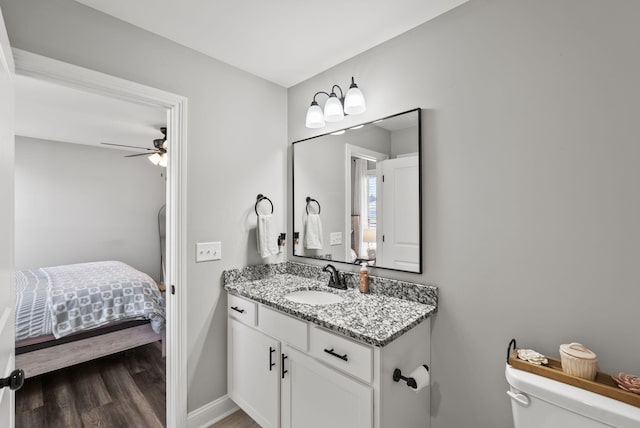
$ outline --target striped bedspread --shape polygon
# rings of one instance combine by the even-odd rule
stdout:
[[[121,262],[108,261],[59,266],[26,270],[16,272],[16,341],[51,334],[58,338],[80,331],[88,330],[115,322],[142,319],[150,319],[153,330],[159,334],[163,331],[165,320],[164,300],[154,281],[147,275]]]
[[[31,269],[15,272],[16,294],[16,310],[15,315],[16,341],[52,334],[51,318],[46,308],[47,298],[47,289],[49,285],[49,277],[43,269]]]

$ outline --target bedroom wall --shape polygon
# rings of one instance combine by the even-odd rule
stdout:
[[[258,193],[266,194],[274,203],[274,224],[279,232],[285,232],[286,156],[286,89],[70,0],[0,0],[11,44],[15,47],[168,91],[188,97],[187,234],[188,248],[193,250],[187,269],[187,284],[178,284],[187,294],[188,411],[192,411],[226,395],[226,295],[222,289],[221,276],[223,270],[263,262],[256,249],[254,202]],[[195,264],[195,242],[222,241],[223,260]]]
[[[558,356],[558,345],[578,340],[597,352],[602,370],[640,374],[640,344],[635,317],[640,296],[640,190],[638,123],[640,116],[640,57],[638,53],[640,2],[629,0],[606,2],[595,0],[474,0],[288,90],[289,141],[293,141],[418,107],[423,107],[423,152],[424,274],[382,274],[440,286],[440,308],[432,323],[431,355],[432,391],[432,428],[476,427],[481,428],[512,427],[510,406],[504,374],[506,346],[513,336],[520,345]],[[305,114],[313,94],[336,83],[346,85],[353,74],[366,98],[368,111],[316,132],[305,128]]]
[[[165,170],[153,165],[144,157],[124,159],[130,152],[83,145],[28,138],[17,136],[16,141],[15,180],[16,191],[15,198],[15,263],[17,269],[106,260],[120,260],[160,280],[160,251],[157,215],[159,209],[165,202],[166,182],[163,175]]]

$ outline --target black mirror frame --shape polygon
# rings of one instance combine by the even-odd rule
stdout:
[[[418,171],[419,177],[418,184],[419,224],[419,271],[411,271],[379,266],[371,266],[368,268],[382,269],[413,274],[423,274],[423,256],[424,252],[423,243],[423,202],[422,198],[423,192],[423,181],[422,124],[422,108],[415,108],[409,110],[359,124],[352,125],[348,127],[292,142],[291,165],[291,178],[292,182],[291,187],[291,224],[292,230],[295,230],[295,170],[294,166],[295,162],[295,156],[293,148],[295,144],[307,141],[332,134],[343,130],[347,130],[357,126],[370,124],[402,115],[414,112],[418,112]],[[291,253],[293,257],[322,261],[323,259],[312,257],[293,254],[296,248],[294,243]],[[339,263],[351,266],[358,266],[346,261],[335,260],[331,260],[332,263]]]

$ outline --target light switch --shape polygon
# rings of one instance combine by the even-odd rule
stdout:
[[[221,260],[221,242],[215,242],[197,243],[196,248],[196,262],[202,262],[216,260]]]
[[[330,234],[330,245],[338,245],[342,244],[342,233],[340,232],[333,232],[331,233]]]

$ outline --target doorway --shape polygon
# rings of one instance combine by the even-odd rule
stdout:
[[[20,50],[13,50],[17,76],[24,76],[141,105],[164,109],[167,111],[166,121],[167,137],[170,143],[166,173],[167,178],[166,207],[166,273],[164,277],[166,286],[166,383],[166,427],[181,427],[186,426],[186,290],[186,156],[187,140],[186,136],[187,98],[157,89]]]

